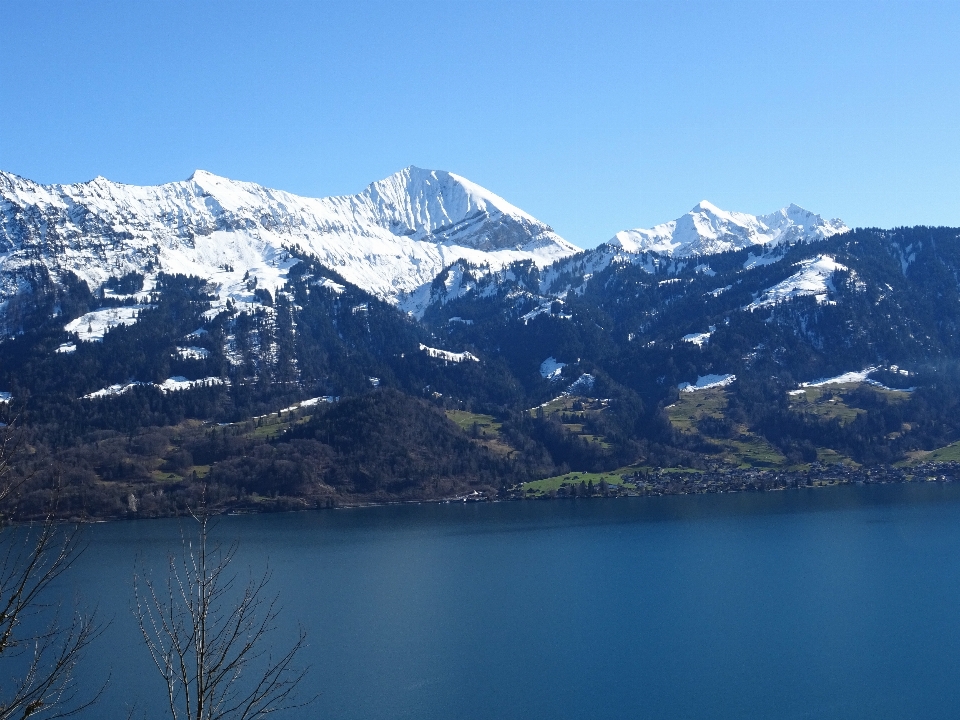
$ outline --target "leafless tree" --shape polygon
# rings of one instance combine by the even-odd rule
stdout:
[[[250,720],[305,705],[294,694],[306,671],[294,668],[297,655],[306,643],[302,627],[296,641],[286,652],[274,657],[265,646],[269,634],[275,629],[279,610],[276,596],[267,596],[270,569],[241,586],[228,570],[238,548],[235,542],[226,547],[210,540],[211,520],[205,510],[192,516],[198,525],[195,540],[183,536],[181,557],[170,556],[166,580],[156,584],[145,572],[135,578],[135,612],[145,642],[166,685],[170,716],[175,720]]]
[[[26,480],[16,479],[11,471],[13,459],[21,448],[22,436],[10,428],[12,424],[3,427],[0,442],[0,659],[12,672],[0,672],[0,720],[60,718],[76,714],[94,704],[103,690],[81,688],[76,681],[74,671],[85,650],[102,630],[93,617],[71,612],[69,622],[61,622],[60,603],[50,597],[51,587],[70,567],[82,549],[79,528],[55,523],[55,506],[51,507],[43,523],[31,526],[13,526],[10,521],[17,494]]]

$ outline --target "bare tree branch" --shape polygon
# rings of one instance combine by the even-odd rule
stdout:
[[[294,693],[307,671],[294,669],[296,657],[305,644],[305,633],[301,627],[296,642],[282,655],[275,657],[264,648],[267,638],[275,629],[279,611],[276,597],[268,597],[266,588],[272,576],[268,569],[239,588],[236,575],[227,573],[238,547],[235,542],[226,547],[210,540],[211,520],[204,507],[192,516],[198,532],[194,540],[182,534],[180,557],[170,556],[166,581],[159,586],[143,571],[134,577],[135,611],[145,645],[166,685],[168,706],[172,720],[252,720],[310,703],[298,701]]]
[[[22,437],[7,425],[0,437],[0,660],[13,667],[12,677],[0,686],[0,720],[68,717],[88,708],[97,701],[105,686],[91,692],[78,686],[73,673],[87,646],[103,631],[94,614],[86,617],[77,612],[71,613],[69,622],[61,622],[59,602],[49,602],[48,596],[51,586],[66,572],[83,549],[79,528],[59,525],[54,521],[56,506],[50,508],[44,521],[38,526],[13,527],[10,522],[11,509],[22,486],[29,478],[10,479],[12,456],[22,448]]]

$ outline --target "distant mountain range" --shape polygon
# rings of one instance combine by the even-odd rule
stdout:
[[[284,285],[292,253],[308,254],[378,298],[421,312],[425,290],[445,268],[458,260],[496,270],[525,259],[543,267],[580,251],[544,224],[493,193],[457,175],[410,166],[352,196],[311,199],[198,170],[188,180],[149,187],[124,185],[101,178],[74,185],[43,185],[0,171],[0,302],[21,292],[41,264],[55,281],[69,271],[94,288],[132,271],[150,277],[159,272],[194,274],[218,284],[220,300],[255,301],[245,287],[250,275],[271,292]],[[634,254],[655,252],[676,257],[711,254],[756,245],[822,239],[847,229],[840,220],[826,221],[793,205],[764,217],[725,212],[704,201],[682,218],[647,230],[628,230],[618,233],[604,251]]]
[[[65,270],[74,273],[94,288],[134,270],[149,276],[158,272],[196,274],[220,285],[222,298],[245,299],[243,275],[255,275],[261,287],[275,289],[283,285],[291,251],[309,254],[377,297],[392,301],[430,281],[446,266],[458,258],[499,267],[524,258],[545,264],[578,251],[545,225],[490,192],[452,173],[409,167],[351,196],[312,199],[196,171],[189,180],[151,187],[123,185],[101,178],[75,185],[40,185],[8,173],[0,173],[0,297],[9,297],[23,289],[22,276],[40,263],[57,279]]]
[[[839,219],[825,221],[819,216],[793,204],[768,215],[755,216],[744,213],[724,211],[705,200],[679,219],[658,225],[651,229],[635,229],[618,232],[609,243],[631,253],[654,252],[677,257],[708,255],[760,245],[768,246],[785,243],[818,241],[850,229]]]
[[[670,489],[669,472],[648,486],[643,478],[666,467],[675,472],[737,472],[739,487],[751,486],[751,471],[828,474],[837,462],[853,468],[960,455],[960,230],[948,228],[851,229],[792,205],[762,217],[725,211],[703,201],[681,218],[649,229],[626,230],[594,248],[581,250],[502,198],[455,174],[409,167],[353,196],[311,199],[197,171],[189,180],[143,188],[98,179],[78,185],[43,185],[0,172],[0,412],[18,416],[31,452],[17,467],[38,503],[52,466],[61,468],[66,511],[100,516],[176,512],[191,502],[203,477],[223,506],[261,509],[437,497],[514,497],[572,491],[574,473],[604,473],[605,483],[628,477],[635,492]]]

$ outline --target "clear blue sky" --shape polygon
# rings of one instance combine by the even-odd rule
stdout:
[[[350,193],[409,164],[458,172],[505,197],[583,247],[595,245],[620,230],[674,219],[703,198],[727,208],[761,214],[792,202],[853,225],[960,224],[960,2],[613,2],[487,2],[462,0],[383,2],[87,2],[3,0],[0,52],[0,168],[46,183],[83,181],[99,175],[126,183],[151,184],[186,178],[196,168],[312,196]]]

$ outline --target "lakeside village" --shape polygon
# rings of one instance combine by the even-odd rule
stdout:
[[[960,478],[960,461],[944,462],[928,462],[906,467],[893,466],[855,467],[841,463],[831,464],[813,463],[809,469],[792,471],[749,468],[698,471],[661,468],[616,476],[602,474],[595,483],[596,473],[569,473],[557,488],[542,489],[529,482],[506,491],[507,499],[536,499],[598,497],[623,497],[770,491],[808,487],[929,482],[951,483]],[[480,500],[482,496],[466,496],[463,500]]]

